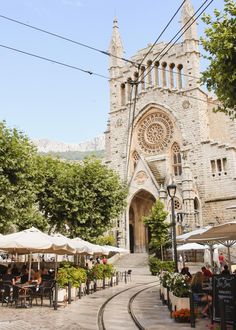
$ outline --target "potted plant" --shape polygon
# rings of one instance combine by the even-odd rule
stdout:
[[[177,273],[173,273],[168,282],[171,293],[170,296],[171,301],[173,310],[178,310],[185,309],[190,307],[189,300],[189,284],[187,276]]]
[[[74,300],[77,295],[78,289],[82,283],[85,283],[87,277],[86,270],[82,268],[73,266],[69,263],[65,263],[59,268],[56,279],[59,287],[58,294],[58,301],[64,301],[65,297],[67,295],[68,284],[70,281],[71,285],[71,296]]]
[[[164,272],[161,272],[159,276],[161,285],[161,295],[165,303],[167,300],[167,288],[171,289],[170,288],[170,286],[172,273],[171,273],[167,271],[162,271]]]
[[[184,309],[177,310],[173,312],[172,311],[172,316],[175,320],[176,322],[181,323],[185,323],[190,322],[190,309],[186,308],[182,308]]]

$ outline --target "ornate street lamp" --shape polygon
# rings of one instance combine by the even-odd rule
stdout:
[[[175,272],[178,272],[178,268],[177,253],[176,234],[176,227],[175,216],[174,199],[176,192],[176,190],[177,186],[172,182],[173,183],[167,186],[167,190],[168,194],[171,199],[171,208],[172,224],[171,222],[172,230],[172,245],[174,264]]]

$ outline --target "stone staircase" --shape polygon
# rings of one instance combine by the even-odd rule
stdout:
[[[131,254],[128,254],[121,256],[118,260],[114,261],[114,265],[118,271],[122,271],[126,270],[131,269],[137,273],[144,273],[149,274],[148,259],[148,254],[146,253],[135,253]]]

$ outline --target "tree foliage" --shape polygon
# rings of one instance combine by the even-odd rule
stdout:
[[[149,248],[151,253],[156,252],[161,246],[166,244],[168,242],[169,238],[169,225],[166,221],[167,216],[168,212],[164,210],[164,204],[158,199],[151,209],[151,212],[149,216],[143,218],[143,222],[149,227],[150,233],[150,239]]]
[[[4,233],[8,232],[11,228],[16,226],[20,229],[24,229],[29,226],[36,225],[40,228],[45,227],[45,221],[38,211],[35,204],[36,194],[36,166],[35,159],[36,151],[34,147],[25,135],[16,129],[11,129],[7,128],[5,122],[1,122],[0,125],[0,232]]]
[[[83,163],[69,163],[63,162],[49,158],[40,159],[41,164],[38,166],[43,169],[42,186],[38,196],[39,207],[47,219],[53,229],[66,233],[73,237],[79,236],[90,241],[102,234],[111,227],[113,221],[122,211],[124,207],[127,194],[127,189],[120,181],[119,177],[115,172],[103,165],[100,160],[93,158],[85,159]]]
[[[205,83],[209,91],[214,91],[218,98],[221,104],[215,111],[221,111],[233,118],[236,118],[236,3],[232,0],[225,0],[224,14],[217,10],[214,11],[215,16],[214,20],[210,15],[203,16],[203,21],[209,26],[205,31],[206,38],[201,38],[201,40],[203,47],[209,54],[205,56],[210,62],[209,67],[203,72],[202,83]]]

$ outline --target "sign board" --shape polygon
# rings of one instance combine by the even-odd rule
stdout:
[[[221,322],[221,316],[225,321],[226,323],[236,325],[236,275],[230,275],[227,276],[223,275],[215,275],[213,278],[213,321]],[[220,302],[223,301],[223,308],[224,316],[221,315],[222,311],[220,307]]]

